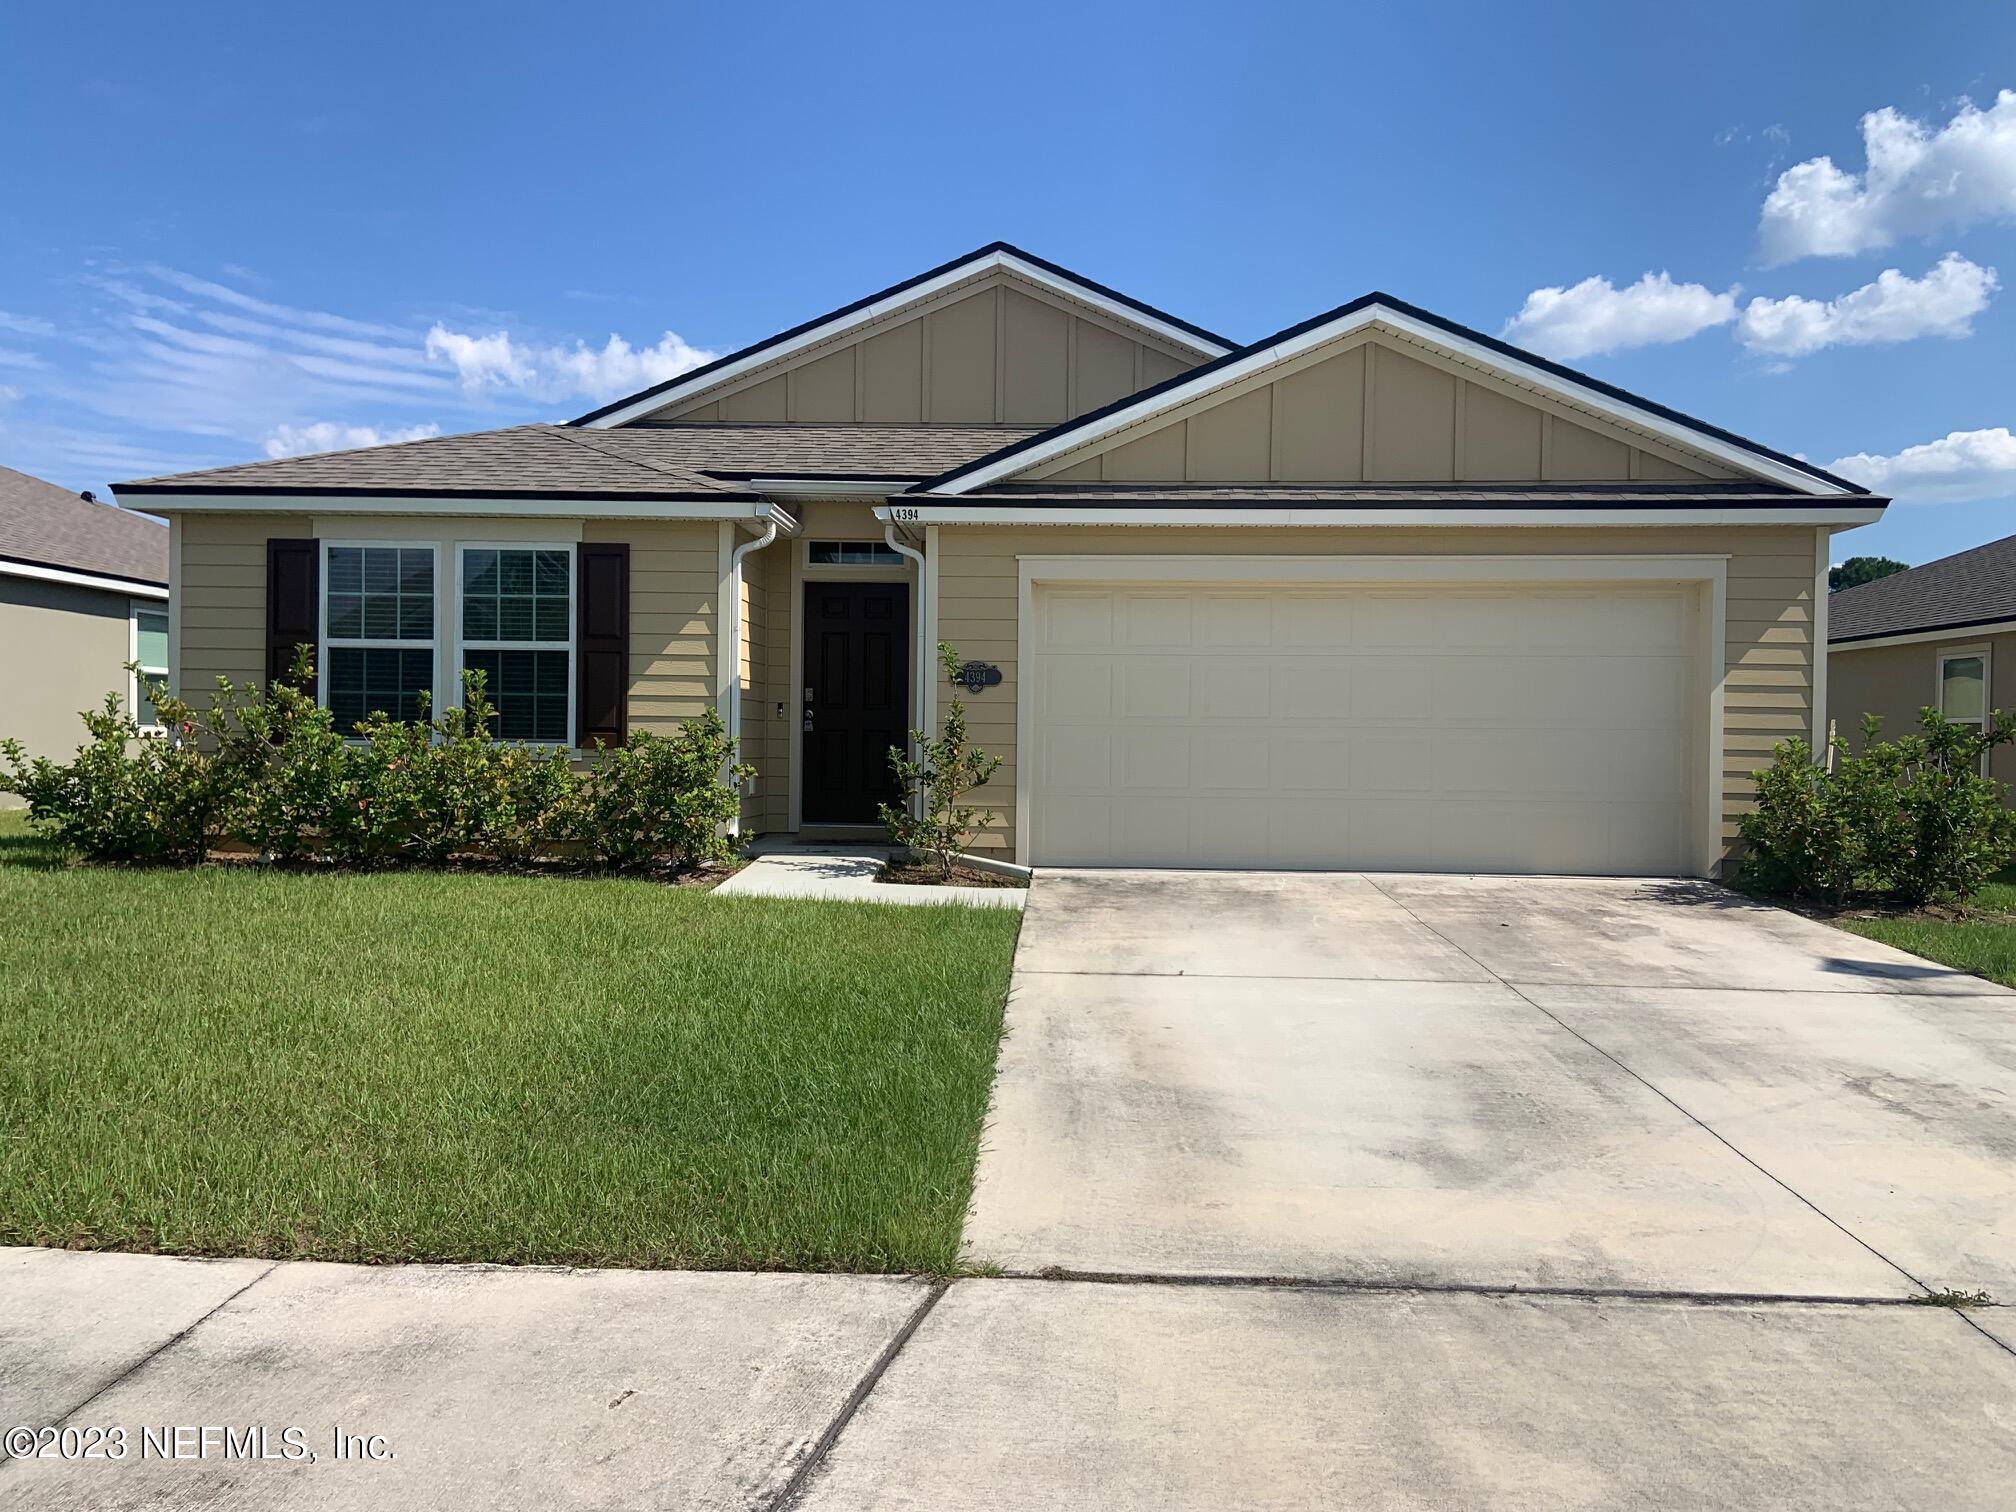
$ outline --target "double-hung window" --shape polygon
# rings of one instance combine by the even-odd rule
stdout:
[[[149,695],[150,687],[168,680],[168,615],[165,606],[133,600],[130,606],[131,625],[130,660],[138,664],[138,673],[134,678],[129,705],[142,729],[160,729],[160,721]]]
[[[1938,658],[1938,710],[1947,720],[1985,731],[1989,712],[1989,653],[1984,646],[1941,653]]]
[[[435,551],[430,545],[330,545],[325,546],[322,685],[336,728],[348,736],[369,714],[382,713],[404,722],[420,719],[420,695],[433,688],[435,663]]]
[[[486,674],[486,696],[496,711],[492,729],[500,738],[540,743],[569,744],[572,726],[574,616],[572,554],[568,547],[462,546],[460,566],[460,648],[462,669]]]

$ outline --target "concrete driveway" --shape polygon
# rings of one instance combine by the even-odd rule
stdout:
[[[1172,1277],[1282,1277],[1437,1286],[1820,1298],[1896,1297],[1949,1288],[2016,1296],[2016,993],[1700,883],[1492,877],[1131,872],[1044,872],[1027,908],[997,1092],[968,1239],[972,1256],[1010,1270]]]

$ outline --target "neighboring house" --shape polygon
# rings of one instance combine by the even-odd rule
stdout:
[[[949,692],[929,650],[941,638],[974,663],[971,730],[1007,763],[978,799],[994,818],[982,848],[1038,864],[1235,865],[1635,874],[1711,873],[1723,860],[1772,742],[1817,727],[1815,644],[1833,531],[1879,518],[1885,500],[1802,462],[1376,293],[1244,346],[999,243],[572,421],[144,480],[118,492],[174,521],[178,677],[187,685],[275,673],[298,640],[319,645],[320,694],[346,721],[486,669],[506,734],[582,747],[720,708],[758,772],[743,813],[745,829],[834,838],[873,824],[892,744],[936,721]]]
[[[169,529],[160,522],[76,494],[12,469],[0,467],[0,737],[20,739],[32,754],[67,758],[86,737],[79,711],[101,704],[108,691],[120,694],[125,707],[152,715],[125,663],[136,660],[162,678],[168,674]],[[0,795],[0,806],[19,803],[12,795]]]
[[[1916,730],[1920,709],[1933,707],[1950,719],[1978,725],[1994,710],[2016,708],[2016,535],[1831,595],[1829,610],[1828,712],[1841,738],[1858,747],[1864,714],[1881,715],[1884,735],[1893,736]],[[2001,781],[2016,783],[2016,752],[2005,747],[1991,754],[1989,772]]]

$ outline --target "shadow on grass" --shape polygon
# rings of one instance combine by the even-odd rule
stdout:
[[[59,869],[67,864],[67,854],[60,844],[32,829],[25,811],[19,810],[0,811],[0,865],[32,869]]]

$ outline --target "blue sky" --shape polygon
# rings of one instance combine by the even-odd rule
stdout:
[[[1247,340],[1376,287],[1567,359],[1596,374],[1825,465],[1846,457],[1905,502],[1837,547],[1923,560],[2016,530],[2016,94],[2016,7],[1823,4],[1504,6],[1101,5],[395,6],[14,7],[0,27],[0,461],[74,487],[309,448],[566,416],[1002,237],[1228,335]]]

